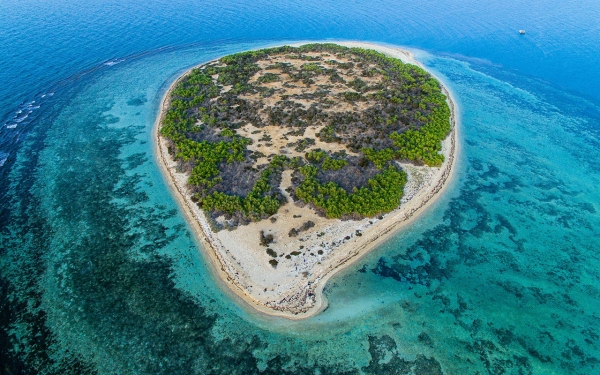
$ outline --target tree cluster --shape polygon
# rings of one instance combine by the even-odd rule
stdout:
[[[276,213],[285,199],[279,188],[282,170],[294,168],[297,178],[293,198],[312,204],[331,218],[352,214],[371,216],[390,211],[399,205],[407,175],[392,164],[394,160],[406,160],[437,167],[444,161],[440,143],[450,131],[450,110],[438,82],[422,69],[374,51],[360,48],[348,48],[333,44],[309,44],[299,47],[286,46],[234,54],[193,70],[176,85],[170,95],[170,106],[162,121],[161,134],[173,143],[170,147],[181,166],[190,172],[188,183],[193,191],[195,201],[206,211],[216,216],[240,217],[246,220],[259,220]],[[239,184],[235,177],[262,155],[248,151],[251,140],[238,135],[236,130],[248,122],[259,128],[268,124],[292,128],[285,136],[302,136],[309,125],[322,126],[317,136],[321,141],[339,143],[340,147],[359,154],[359,158],[352,159],[345,153],[327,153],[321,150],[309,150],[315,143],[314,139],[305,138],[292,143],[297,152],[310,151],[302,158],[272,157],[270,163],[261,169],[252,168],[255,177],[246,181],[247,189],[223,189],[219,187]],[[248,95],[257,94],[262,98],[275,96],[278,91],[267,84],[283,80],[283,86],[302,85],[310,88],[318,77],[326,77],[328,84],[318,86],[314,91],[282,96],[273,106],[265,107],[260,101],[247,99]],[[326,176],[342,176],[347,171],[361,171],[370,171],[361,184],[348,190]],[[290,60],[303,60],[299,66],[284,62],[272,63],[262,70],[257,62],[284,55]],[[336,104],[342,102],[367,106],[365,110],[334,111]],[[346,88],[336,97],[330,93],[335,84]],[[313,53],[326,53],[332,57],[326,61]],[[312,101],[312,105],[306,108],[295,100]],[[223,173],[232,166],[237,166],[236,173]],[[246,194],[232,194],[243,190]]]

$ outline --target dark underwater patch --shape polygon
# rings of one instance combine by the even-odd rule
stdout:
[[[138,96],[140,97],[131,98],[131,99],[127,101],[127,105],[135,107],[144,105],[147,101],[147,98],[144,96]]]

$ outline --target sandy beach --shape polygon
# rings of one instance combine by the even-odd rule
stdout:
[[[169,105],[169,95],[173,87],[183,78],[185,74],[171,84],[162,100],[154,127],[155,153],[158,165],[168,185],[176,198],[202,247],[202,251],[211,259],[218,276],[236,296],[255,309],[265,314],[293,319],[304,319],[319,313],[328,305],[322,293],[324,286],[332,276],[355,262],[372,249],[379,245],[399,230],[418,218],[446,189],[455,171],[458,149],[458,133],[457,108],[450,92],[442,84],[442,90],[447,97],[451,112],[452,130],[442,145],[442,153],[446,156],[441,168],[417,167],[410,164],[398,164],[408,173],[408,182],[405,188],[405,194],[400,207],[380,217],[351,221],[332,220],[320,217],[307,207],[299,208],[290,202],[280,208],[277,214],[277,228],[274,232],[278,246],[288,251],[299,248],[305,249],[305,255],[295,257],[289,261],[281,261],[275,272],[268,264],[269,257],[251,235],[258,230],[273,230],[274,225],[267,220],[240,227],[236,230],[213,232],[202,210],[192,202],[186,188],[187,175],[176,170],[176,163],[168,153],[164,139],[159,136],[160,123]],[[333,42],[342,46],[369,48],[424,68],[408,50],[362,42]],[[291,239],[286,236],[276,236],[297,225],[300,215],[303,221],[309,219],[317,223],[318,233],[311,233]],[[289,177],[284,174],[284,182]]]

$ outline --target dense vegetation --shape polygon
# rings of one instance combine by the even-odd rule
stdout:
[[[329,217],[370,216],[390,211],[399,205],[407,175],[395,165],[394,160],[404,160],[434,166],[442,165],[441,142],[450,130],[450,111],[438,82],[420,68],[371,50],[343,47],[333,44],[310,44],[299,47],[280,47],[234,54],[195,69],[180,80],[171,92],[170,106],[162,122],[161,135],[169,140],[169,150],[179,163],[179,167],[189,173],[189,185],[195,201],[214,218],[224,214],[234,225],[268,217],[274,214],[286,199],[279,188],[282,172],[286,169],[294,169],[292,198],[309,203]],[[270,155],[267,163],[256,163],[264,154],[249,149],[253,142],[250,138],[239,135],[239,130],[248,123],[259,129],[269,125],[289,128],[284,137],[290,149],[305,155],[293,157]],[[318,127],[317,139],[322,142],[339,144],[339,151],[334,153],[318,149],[314,139],[303,135],[309,126]],[[272,137],[265,132],[259,142],[270,144]]]
[[[353,192],[349,193],[334,182],[330,182],[323,184],[316,180],[317,168],[313,165],[307,165],[300,168],[300,173],[304,176],[304,180],[296,190],[296,196],[306,202],[312,203],[317,207],[323,209],[329,218],[337,218],[355,213],[365,216],[371,216],[390,211],[399,206],[406,180],[406,174],[393,166],[387,167],[383,172],[368,180],[367,187],[355,188]]]
[[[252,219],[257,220],[267,215],[267,217],[276,213],[279,207],[284,200],[278,192],[273,192],[273,188],[269,183],[273,174],[280,172],[287,159],[285,156],[276,156],[262,173],[254,186],[247,196],[243,197],[233,195],[229,195],[221,192],[215,191],[205,196],[197,195],[198,204],[208,211],[219,211],[232,215],[237,212],[241,212]],[[190,184],[193,183],[190,176]]]

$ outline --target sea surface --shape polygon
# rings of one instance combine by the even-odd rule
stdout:
[[[379,0],[231,1],[154,0],[150,1],[1,0],[0,15],[0,374],[482,374],[600,374],[600,91],[600,2],[579,0],[503,1],[448,0],[400,1]],[[239,302],[215,278],[208,259],[203,256],[154,162],[152,130],[160,101],[170,83],[192,66],[230,53],[285,43],[326,40],[357,40],[407,47],[452,90],[460,110],[460,152],[457,173],[446,194],[413,224],[331,280],[324,291],[330,307],[314,318],[297,322],[260,316]]]

